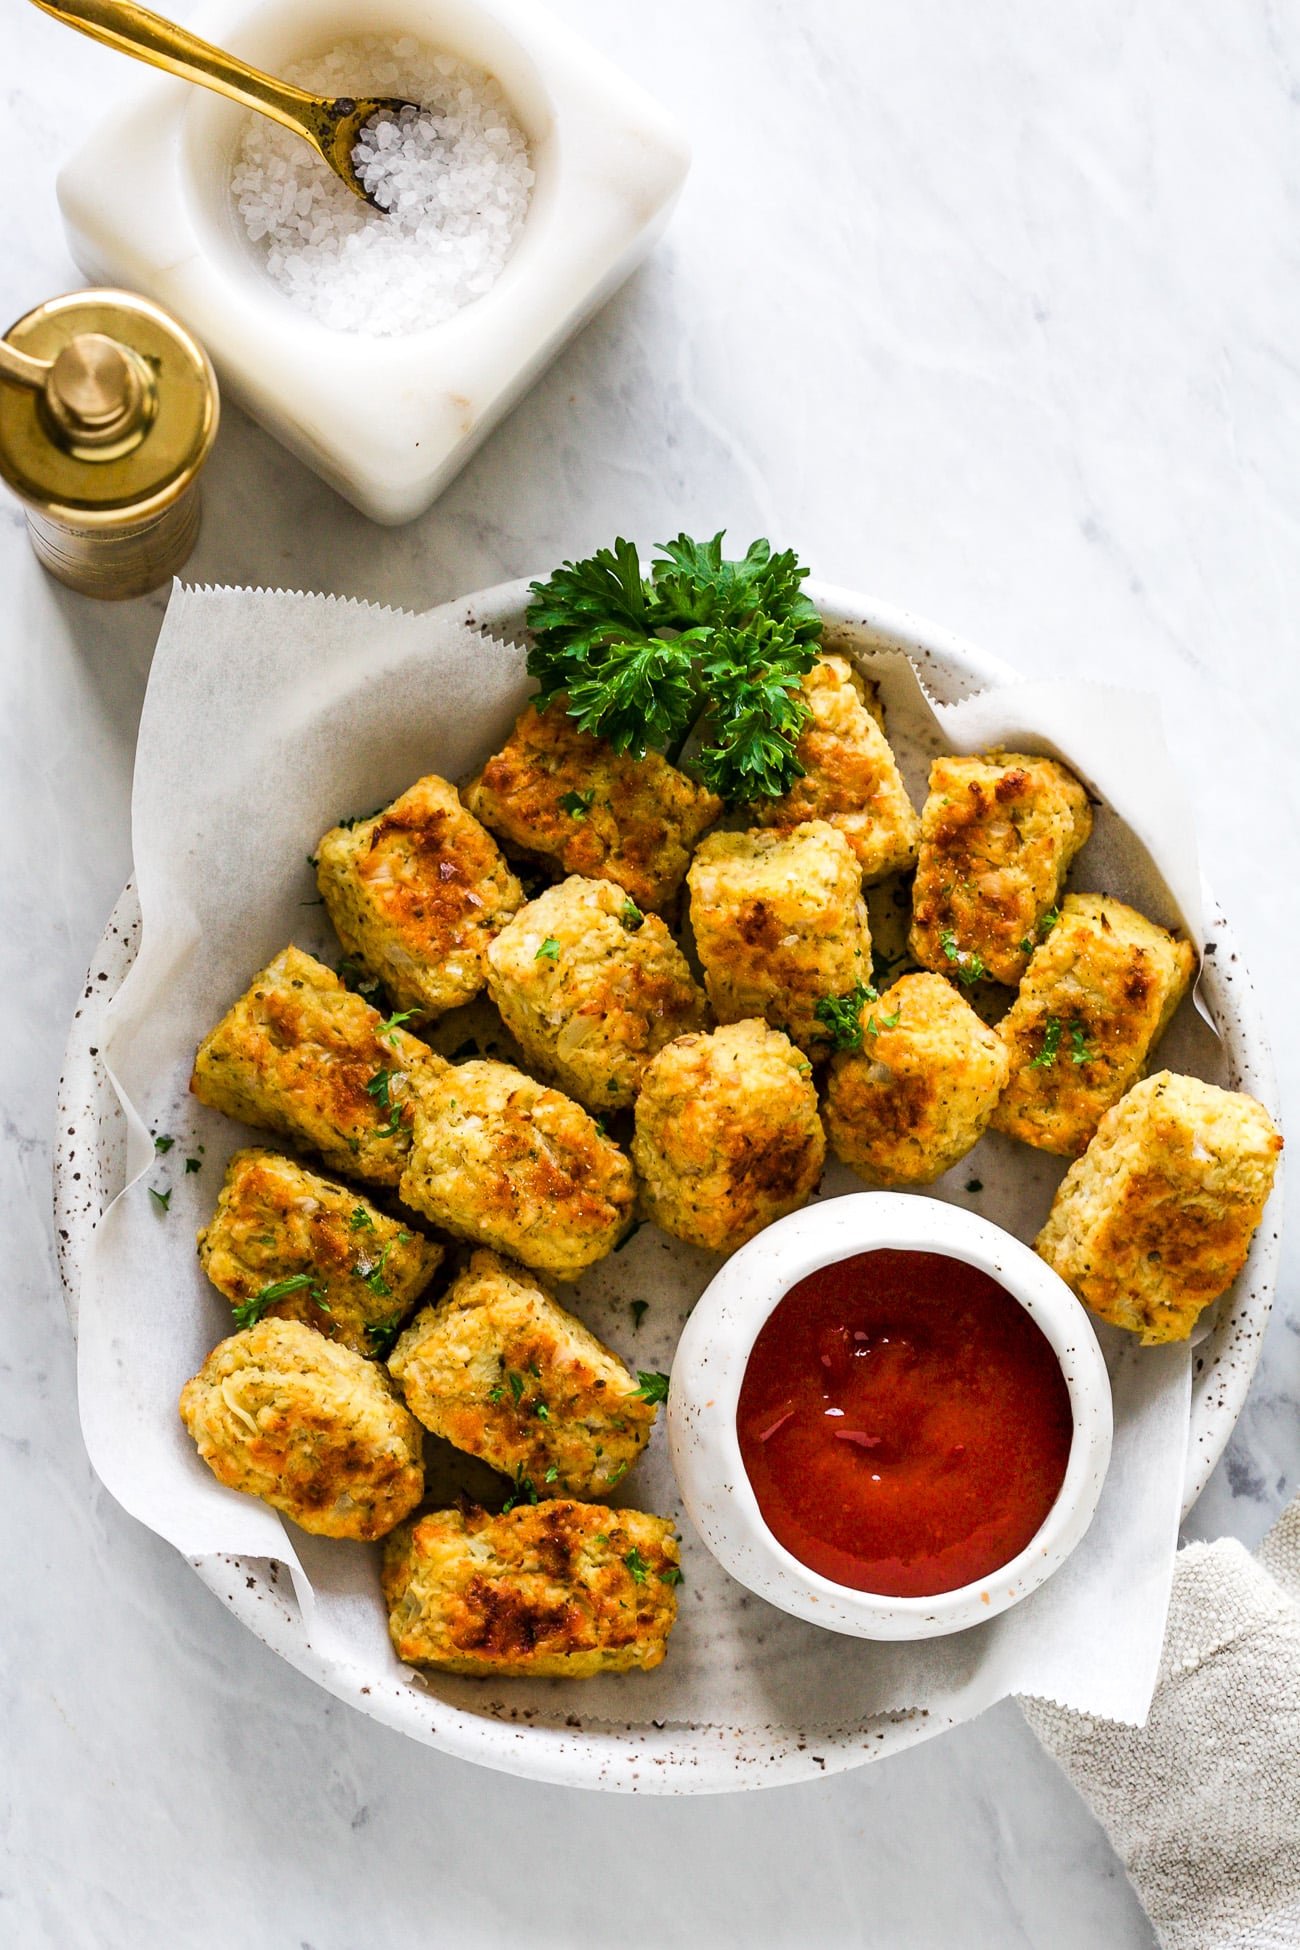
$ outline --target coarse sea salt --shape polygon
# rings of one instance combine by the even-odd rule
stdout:
[[[322,55],[285,67],[284,78],[321,95],[395,97],[420,106],[370,121],[353,153],[360,180],[382,210],[373,209],[353,195],[303,140],[260,115],[250,116],[241,136],[231,181],[235,205],[270,278],[299,306],[332,330],[380,336],[406,335],[438,324],[487,292],[500,274],[521,232],[534,179],[527,142],[498,83],[485,72],[413,39],[364,36],[342,42]]]

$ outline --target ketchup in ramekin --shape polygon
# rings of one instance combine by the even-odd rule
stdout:
[[[764,1521],[777,1540],[807,1568],[841,1585],[894,1597],[946,1593],[988,1578],[1026,1548],[1053,1506],[1064,1480],[1072,1439],[1072,1401],[1056,1355],[1029,1313],[992,1277],[959,1259],[923,1251],[880,1249],[835,1262],[799,1281],[782,1297],[757,1336],[741,1385],[737,1416],[741,1455]]]

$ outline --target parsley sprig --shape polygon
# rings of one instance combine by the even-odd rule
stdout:
[[[783,795],[803,772],[794,748],[808,715],[800,680],[815,664],[821,619],[800,586],[808,573],[791,550],[774,553],[766,540],[756,540],[741,559],[724,558],[721,532],[705,543],[682,535],[661,546],[647,576],[642,575],[638,549],[623,537],[586,560],[565,563],[545,582],[532,584],[527,620],[534,637],[527,668],[540,683],[539,709],[564,696],[566,709],[581,727],[639,758],[652,748],[676,757],[697,722],[702,736],[695,763],[705,785],[732,804]]]

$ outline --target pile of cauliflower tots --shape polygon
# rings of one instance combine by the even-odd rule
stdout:
[[[575,725],[563,702],[525,712],[504,747],[462,788],[428,775],[376,816],[336,827],[319,842],[318,884],[354,984],[292,945],[265,967],[199,1047],[190,1088],[202,1102],[293,1147],[237,1150],[198,1249],[205,1272],[233,1306],[236,1326],[182,1391],[183,1421],[213,1473],[323,1536],[386,1540],[383,1582],[399,1657],[457,1673],[586,1675],[658,1665],[675,1618],[679,1546],[671,1519],[606,1502],[645,1448],[668,1385],[661,1374],[633,1374],[555,1295],[623,1242],[639,1218],[699,1247],[726,1254],[811,1198],[830,1148],[871,1187],[924,1187],[955,1165],[989,1128],[1072,1160],[1037,1248],[1097,1314],[1154,1341],[1180,1338],[1237,1274],[1267,1198],[1281,1141],[1262,1105],[1190,1077],[1146,1074],[1149,1057],[1194,973],[1190,946],[1106,893],[1062,891],[1092,824],[1087,792],[1060,762],[1006,752],[936,760],[920,818],[909,801],[875,699],[845,658],[824,654],[803,682],[810,715],[797,748],[803,774],[786,797],[733,813],[660,755],[624,756]],[[908,971],[877,989],[864,886],[913,872]],[[439,1019],[485,992],[527,1065],[434,1051]],[[424,1511],[426,1431],[497,1474],[501,1495]]]

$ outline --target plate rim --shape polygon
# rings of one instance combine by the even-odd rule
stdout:
[[[724,1727],[580,1720],[575,1731],[496,1718],[449,1706],[398,1676],[377,1684],[375,1675],[314,1644],[276,1563],[221,1555],[188,1562],[213,1595],[268,1647],[335,1697],[402,1733],[450,1754],[527,1779],[624,1792],[718,1793],[778,1785],[846,1770],[929,1739],[961,1721],[919,1709],[889,1716],[885,1726],[808,1732],[779,1727],[755,1735]],[[58,1135],[53,1169],[56,1247],[73,1332],[82,1260],[98,1217],[118,1188],[109,1178],[123,1117],[91,1039],[135,955],[140,919],[133,881],[127,881],[94,955],[70,1029],[58,1097]],[[1270,1207],[1270,1230],[1257,1236],[1256,1279],[1207,1338],[1195,1360],[1183,1510],[1186,1517],[1224,1451],[1247,1398],[1270,1313],[1279,1252],[1281,1182]],[[906,611],[812,579],[807,586],[834,638],[841,631],[908,652],[921,671],[930,659],[970,677],[970,690],[1025,681],[1007,662]],[[1225,917],[1206,888],[1207,927],[1218,947],[1217,979],[1230,959],[1238,991],[1233,1012],[1220,1031],[1234,1069],[1247,1066],[1257,1093],[1276,1111],[1277,1088],[1268,1041],[1251,984]],[[516,641],[529,579],[519,578],[474,592],[433,612]]]

